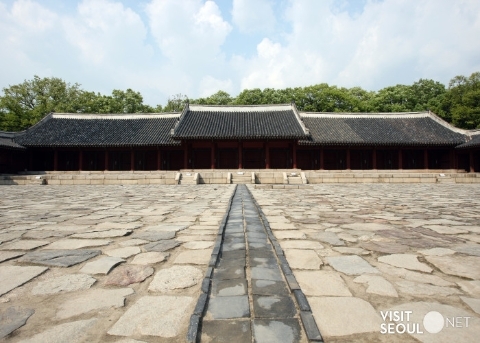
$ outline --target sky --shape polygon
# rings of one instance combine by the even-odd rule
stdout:
[[[92,0],[0,0],[0,89],[29,80],[35,75],[42,77],[58,77],[72,84],[79,83],[83,89],[109,95],[115,89],[140,91],[148,105],[165,104],[169,97],[180,94],[193,98],[210,96],[221,89],[236,97],[243,89],[301,87],[322,83],[344,87],[361,87],[369,91],[399,84],[411,84],[421,78],[432,79],[447,84],[456,75],[468,75],[480,70],[480,1],[476,0]]]

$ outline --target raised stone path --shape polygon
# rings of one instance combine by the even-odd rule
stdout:
[[[105,342],[109,343],[186,342],[191,335],[190,328],[195,327],[198,339],[207,342],[214,335],[245,328],[251,339],[271,338],[268,329],[291,331],[292,325],[269,324],[289,320],[298,323],[300,341],[315,338],[308,334],[316,324],[325,342],[477,342],[480,331],[480,187],[476,185],[442,184],[387,184],[329,185],[323,184],[301,189],[259,189],[252,185],[239,189],[236,195],[241,203],[243,221],[233,197],[235,185],[217,185],[39,186],[0,186],[0,341],[9,343],[26,342]],[[215,299],[234,296],[246,288],[249,318],[213,319]],[[241,248],[242,233],[234,231],[243,222],[245,244],[245,283],[235,279],[218,279],[220,267]],[[276,318],[276,297],[289,298],[294,303],[295,313],[288,318]],[[442,316],[444,325],[438,333],[427,333],[424,319],[431,310]],[[281,280],[270,280],[268,275],[279,266],[284,281],[274,295],[261,293]],[[401,329],[402,324],[416,325],[421,332],[382,332],[382,325]],[[389,317],[395,311],[411,311],[410,320]],[[242,307],[241,294],[236,306],[233,300],[223,310]],[[239,269],[223,268],[224,276]],[[242,335],[227,338],[234,343]],[[256,278],[259,268],[263,268],[260,278]],[[238,266],[239,258],[229,259]],[[231,203],[232,215],[226,217]],[[268,251],[269,257],[257,255]],[[286,333],[282,339],[292,339]]]
[[[317,341],[321,341],[321,337],[311,315],[310,309],[303,294],[295,285],[288,284],[279,265],[292,277],[290,269],[278,244],[275,250],[270,240],[276,241],[272,235],[268,236],[260,215],[247,188],[243,185],[239,185],[234,196],[224,229],[223,238],[218,261],[213,269],[208,303],[201,326],[201,342],[228,342],[232,340],[239,343],[256,342],[306,342],[305,332],[301,326],[300,314],[292,294],[295,289],[302,305],[305,310],[302,314],[302,319],[306,322],[307,333]],[[283,261],[279,263],[276,251],[281,254]]]

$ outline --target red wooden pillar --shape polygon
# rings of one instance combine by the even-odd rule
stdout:
[[[347,148],[346,157],[346,169],[349,170],[351,169],[351,163],[350,159],[351,161],[350,154],[351,156],[350,152],[350,148]]]
[[[323,145],[320,150],[320,170],[324,170],[324,152]]]
[[[238,145],[238,168],[241,169],[243,168],[243,143],[240,141]]]
[[[108,171],[109,169],[109,151],[107,150],[105,150],[105,171]]]
[[[475,172],[474,163],[474,154],[472,149],[469,153],[469,172]]]
[[[211,147],[211,169],[215,169],[215,144],[216,143],[212,142]]]
[[[188,152],[188,144],[186,141],[184,144],[184,169],[188,169],[188,157],[189,159]]]
[[[293,146],[293,169],[296,169],[297,167],[297,143],[298,142],[294,141]]]
[[[79,170],[82,171],[83,169],[83,150],[80,150],[79,153]]]
[[[54,163],[53,170],[56,171],[58,170],[58,152],[55,148],[54,153]]]
[[[376,147],[373,148],[372,157],[372,167],[375,171],[377,168],[377,160]]]
[[[158,148],[157,153],[157,170],[161,170],[161,152],[160,148]]]
[[[269,143],[268,140],[265,144],[265,152],[266,160],[265,158],[266,165],[266,169],[270,169],[270,158],[269,149],[270,151],[269,147]]]
[[[402,149],[399,149],[398,154],[398,167],[400,170],[403,169],[403,156]]]
[[[429,169],[428,160],[428,150],[426,149],[424,149],[424,169]]]
[[[131,166],[130,166],[131,171],[134,171],[135,169],[135,154],[133,149],[132,148],[130,156],[130,160]]]

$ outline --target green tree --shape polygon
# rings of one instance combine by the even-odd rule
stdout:
[[[445,95],[443,105],[444,110],[451,115],[451,120],[454,125],[461,128],[470,129],[480,128],[480,72],[475,72],[468,77],[462,76],[457,76],[452,79],[449,84],[449,87]]]
[[[4,95],[0,97],[0,130],[13,131],[23,130],[39,121],[47,114],[53,111],[60,112],[76,112],[77,99],[82,94],[78,84],[72,85],[58,78],[41,78],[35,75],[33,80],[26,80],[20,84],[7,87],[3,89]]]
[[[210,96],[209,97],[196,99],[191,101],[192,104],[209,105],[227,105],[231,104],[233,99],[232,98],[229,93],[221,90],[216,93]]]
[[[164,112],[181,112],[185,106],[188,102],[189,101],[187,96],[180,93],[169,97],[167,104],[163,109]]]

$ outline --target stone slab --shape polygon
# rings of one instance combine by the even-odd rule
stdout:
[[[326,257],[326,260],[330,266],[336,270],[345,274],[350,275],[358,275],[366,273],[374,274],[379,273],[379,271],[362,258],[356,255],[348,255],[346,256],[334,256]]]
[[[368,284],[366,291],[368,293],[374,294],[382,296],[393,297],[398,297],[398,294],[393,285],[381,276],[364,274],[352,280],[357,283],[364,283]]]
[[[295,305],[291,297],[289,296],[267,295],[269,296],[261,295],[253,295],[253,306],[255,318],[293,318],[296,314],[296,310]]]
[[[290,249],[286,249],[284,252],[288,262],[289,266],[294,269],[311,269],[316,270],[320,269],[320,268],[323,263],[320,258],[315,251],[311,250]]]
[[[198,284],[203,278],[203,272],[199,269],[195,267],[191,266],[173,266],[173,267],[162,269],[157,272],[154,277],[148,288],[149,291],[154,292],[158,292],[167,293],[177,289],[183,289],[191,287]]]
[[[294,274],[297,281],[305,295],[310,296],[353,296],[344,281],[338,273],[330,271],[295,271]]]
[[[281,241],[280,244],[283,249],[302,249],[317,250],[325,248],[322,244],[317,241],[305,240],[288,240],[286,241]]]
[[[178,336],[188,319],[190,315],[191,306],[194,301],[193,297],[185,296],[144,296],[135,302],[112,327],[108,332],[109,335],[124,336],[130,336],[137,335],[163,337],[167,338]]]
[[[26,253],[24,252],[6,251],[0,251],[0,263],[5,261],[13,259],[17,257],[23,256]]]
[[[458,294],[462,294],[458,289],[450,287],[446,287],[427,284],[412,281],[402,280],[396,282],[399,291],[402,293],[420,297],[423,296],[446,296]]]
[[[0,266],[0,280],[2,280],[0,283],[0,296],[7,293],[16,288],[24,284],[44,272],[48,269],[47,267],[27,266]]]
[[[167,259],[170,255],[169,253],[158,252],[152,251],[154,252],[139,253],[141,254],[136,255],[130,263],[133,264],[140,265],[144,265],[155,264],[166,261]]]
[[[147,267],[135,265],[123,265],[114,269],[108,276],[105,281],[105,285],[121,286],[124,287],[134,283],[139,283],[143,281],[154,273],[154,269],[151,267]]]
[[[204,342],[232,343],[232,338],[234,338],[235,343],[252,343],[252,334],[250,325],[250,321],[240,320],[205,320],[202,322],[201,341]]]
[[[44,246],[50,243],[50,241],[40,240],[19,240],[17,241],[16,241],[5,244],[0,245],[0,250],[32,250],[42,246]]]
[[[427,256],[425,257],[428,262],[432,264],[443,272],[447,274],[452,275],[463,277],[471,279],[480,280],[480,257],[472,256],[458,256],[455,255],[451,256]]]
[[[135,239],[130,239],[125,241],[119,242],[119,245],[123,247],[134,246],[142,245],[148,243],[149,243],[149,241],[141,239],[137,239],[133,238]]]
[[[135,246],[131,247],[125,247],[114,249],[104,251],[104,254],[112,257],[127,258],[139,254],[142,250],[138,247]]]
[[[175,231],[159,231],[161,232],[153,231],[144,231],[142,232],[136,232],[133,236],[132,238],[146,240],[151,242],[155,242],[163,240],[169,240],[175,238],[176,234]]]
[[[331,337],[345,336],[364,333],[374,332],[379,333],[382,320],[377,311],[373,308],[371,304],[362,299],[353,297],[310,297],[309,301],[312,311],[321,333],[324,338]]]
[[[307,236],[311,239],[327,243],[334,246],[344,246],[345,242],[338,237],[334,232],[325,231],[323,232],[318,232],[310,234]]]
[[[104,246],[113,242],[111,240],[99,239],[63,239],[54,242],[47,246],[46,249],[53,250],[62,250],[81,249],[87,247],[93,247]]]
[[[260,280],[252,280],[251,285],[252,294],[257,295],[274,295],[285,296],[289,294],[289,291],[288,291],[284,281]]]
[[[167,240],[156,242],[152,242],[143,246],[143,250],[144,249],[149,252],[152,251],[160,252],[164,252],[172,249],[182,244],[182,243],[176,240],[170,239],[172,240]]]
[[[248,295],[242,295],[240,296],[227,296],[211,297],[208,306],[207,310],[206,319],[226,319],[245,318],[250,316],[249,302]]]
[[[253,319],[253,334],[255,342],[271,342],[294,343],[301,342],[303,341],[302,332],[298,319],[290,318],[286,319]]]
[[[69,267],[81,263],[90,259],[100,254],[102,251],[96,250],[77,249],[79,250],[44,250],[32,252],[28,253],[18,260],[18,262],[37,264],[58,267]]]
[[[212,282],[212,288],[211,292],[212,296],[228,296],[247,295],[247,281],[240,279],[225,280],[214,279]]]
[[[117,257],[102,257],[94,261],[89,262],[79,271],[87,274],[102,274],[107,275],[114,267],[123,262],[126,261],[122,259]]]
[[[89,289],[96,281],[96,279],[88,275],[84,274],[69,274],[65,275],[62,275],[47,279],[36,284],[32,290],[32,294],[37,295],[44,295],[69,292]]]
[[[69,237],[76,238],[90,239],[103,238],[112,238],[125,236],[131,233],[132,231],[133,230],[123,229],[111,229],[113,230],[99,231],[91,232],[75,234]]]
[[[426,256],[445,256],[454,254],[455,252],[454,250],[446,248],[430,248],[432,249],[419,250],[418,252]]]
[[[189,251],[184,251],[177,255],[177,256],[174,261],[174,264],[189,264],[204,265],[208,264],[211,256],[211,250],[191,250]]]
[[[82,314],[107,308],[116,308],[123,307],[125,303],[125,297],[134,293],[134,290],[130,288],[124,288],[120,289],[93,289],[71,297],[59,306],[56,315],[56,320],[61,320]]]
[[[396,276],[402,279],[417,282],[435,285],[440,286],[454,286],[455,284],[436,275],[427,274],[408,270],[407,269],[399,268],[390,265],[379,263],[376,267],[383,273]]]
[[[474,311],[478,314],[480,314],[480,299],[476,298],[473,298],[461,296],[460,297],[462,300],[464,302]]]
[[[35,311],[32,309],[14,307],[10,307],[0,313],[0,339],[5,337],[17,329],[23,326],[27,321],[29,317],[33,315]]]
[[[20,340],[19,343],[63,343],[67,342],[72,343],[77,343],[84,342],[85,338],[90,332],[93,328],[97,321],[96,317],[90,319],[77,321],[73,322],[69,322],[54,326],[47,329],[40,333],[35,335],[28,339]]]
[[[455,282],[459,285],[462,290],[470,295],[480,298],[480,281],[477,280],[473,281],[467,281],[464,280]]]
[[[214,242],[202,241],[190,241],[192,242],[187,242],[183,244],[183,247],[188,249],[197,250],[206,249],[211,248],[214,244]]]
[[[377,261],[384,263],[397,267],[411,270],[424,272],[426,273],[430,273],[434,270],[427,265],[418,261],[417,255],[409,254],[393,254],[379,257]]]

